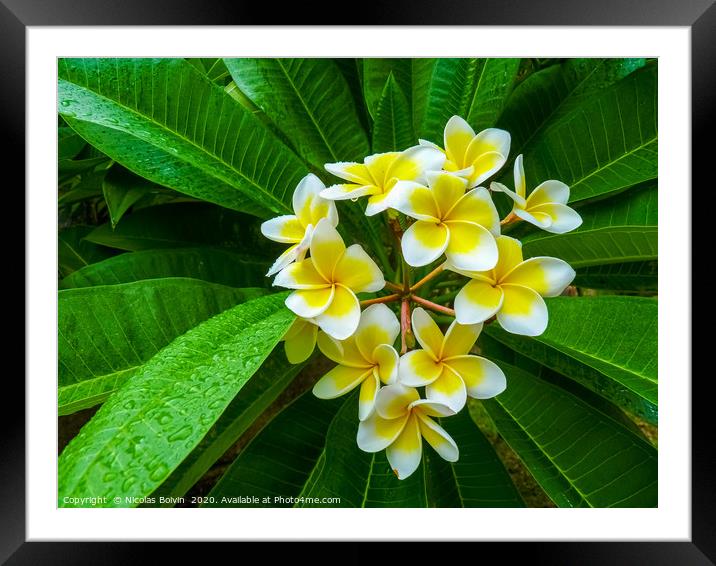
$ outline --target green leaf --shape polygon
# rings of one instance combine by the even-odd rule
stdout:
[[[64,502],[67,497],[108,497],[103,506],[133,507],[162,484],[196,446],[273,349],[296,317],[284,307],[285,293],[259,298],[237,306],[210,319],[177,338],[149,361],[142,369],[107,401],[60,455],[58,469],[58,506],[82,505]],[[123,497],[122,501],[115,503],[114,497]]]
[[[658,305],[656,299],[618,296],[601,296],[597,297],[558,297],[547,300],[550,322],[544,334],[533,338],[514,335],[492,325],[486,327],[486,333],[526,356],[577,382],[605,398],[651,422],[656,424],[658,399],[657,350]]]
[[[104,178],[103,183],[103,192],[109,213],[112,227],[114,228],[126,211],[136,203],[143,197],[147,195],[149,191],[154,185],[143,179],[130,173],[126,169],[119,167],[112,167]]]
[[[77,270],[112,256],[114,252],[110,249],[89,241],[85,239],[88,234],[92,232],[93,228],[88,226],[74,226],[60,231],[58,235],[58,264],[60,277],[65,277]]]
[[[90,242],[123,250],[134,251],[159,248],[191,247],[200,245],[233,248],[254,252],[273,250],[279,250],[281,246],[274,246],[261,235],[258,221],[253,217],[205,203],[176,203],[141,209],[125,216],[114,229],[108,223],[94,229],[87,237]]]
[[[462,117],[478,132],[489,127],[494,127],[516,78],[520,60],[512,58],[485,59],[455,58],[440,58],[434,65],[430,82],[427,91],[427,98],[424,117],[421,121],[420,137],[426,138],[442,146],[444,126],[453,114]]]
[[[253,58],[225,59],[225,63],[239,89],[270,117],[274,123],[292,143],[302,157],[321,170],[326,162],[362,160],[369,152],[368,139],[361,125],[352,96],[347,83],[334,61],[329,59]]]
[[[237,440],[276,399],[307,364],[292,365],[286,359],[283,348],[277,348],[272,352],[249,382],[243,387],[201,442],[181,464],[151,496],[156,497],[178,498],[183,496]],[[172,501],[161,506],[173,506]]]
[[[187,277],[234,287],[262,287],[270,285],[270,279],[264,276],[271,263],[261,258],[217,248],[178,248],[140,251],[123,254],[82,268],[60,281],[60,288],[64,289],[118,284],[150,279],[173,277]]]
[[[591,204],[578,209],[584,220],[583,224],[575,231],[560,235],[534,231],[523,239],[523,251],[525,258],[544,255],[561,258],[566,261],[576,269],[596,265],[654,260],[658,259],[658,194],[656,184],[650,183],[642,187],[631,189],[619,197]]]
[[[387,81],[377,108],[373,134],[372,147],[374,152],[379,153],[393,151],[402,151],[415,144],[412,128],[412,117],[407,99],[391,74]]]
[[[510,153],[515,156],[525,152],[544,132],[547,127],[591,97],[645,65],[645,60],[623,58],[615,59],[577,58],[565,60],[562,64],[550,66],[527,77],[514,91],[508,100],[497,126],[510,132],[512,140]],[[512,168],[505,168],[511,183]]]
[[[560,507],[655,507],[657,503],[657,454],[654,448],[624,425],[567,391],[508,364],[500,363],[507,377],[507,389],[497,397],[483,402],[503,438],[520,457],[530,472],[551,499]]]
[[[59,414],[67,414],[101,403],[115,390],[140,370],[142,365],[174,339],[208,318],[244,301],[265,294],[263,289],[236,289],[192,279],[168,278],[141,281],[133,283],[63,290],[58,294],[58,398]]]
[[[657,177],[657,71],[655,66],[649,65],[636,71],[609,87],[588,96],[578,105],[554,121],[524,150],[524,162],[527,184],[530,189],[547,179],[558,179],[571,187],[571,202],[608,196],[632,186]],[[511,171],[505,170],[508,186],[513,186]]]
[[[238,457],[209,495],[217,500],[211,506],[232,506],[410,507],[484,507],[523,506],[522,502],[506,471],[490,445],[465,412],[440,422],[458,443],[461,455],[459,462],[452,464],[444,461],[424,443],[422,465],[406,480],[398,480],[391,470],[384,453],[370,454],[361,451],[355,443],[358,426],[356,396],[351,394],[346,400],[320,401],[308,392],[274,419]],[[237,495],[252,495],[259,497],[259,502],[231,501]],[[340,498],[329,504],[322,498]],[[269,497],[269,503],[262,503],[264,497]],[[279,500],[279,496],[293,499]]]
[[[291,190],[308,171],[298,158],[248,111],[183,58],[147,59],[59,59],[58,110],[70,126],[93,145],[133,172],[152,181],[197,198],[262,217],[291,212],[289,205]]]
[[[623,292],[656,292],[658,288],[658,260],[613,264],[588,267],[578,270],[573,284],[579,287],[595,289],[602,289]]]
[[[85,146],[86,142],[70,128],[66,126],[58,127],[58,161],[61,162],[66,160],[70,160],[76,157]]]
[[[223,87],[226,81],[230,76],[229,72],[221,58],[186,58],[187,62],[191,64],[211,81]]]

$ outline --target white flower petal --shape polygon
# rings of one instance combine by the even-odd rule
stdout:
[[[417,417],[411,415],[408,419],[403,430],[393,443],[386,448],[386,455],[389,463],[393,471],[399,480],[407,479],[418,467],[422,456],[422,440]]]
[[[527,199],[527,207],[529,208],[543,204],[548,204],[553,203],[566,205],[569,199],[570,193],[569,187],[563,182],[555,180],[547,180],[537,186]]]
[[[419,424],[421,435],[440,456],[447,461],[452,462],[458,461],[459,457],[459,450],[457,445],[450,435],[439,425],[430,418],[418,413]]]
[[[552,297],[560,295],[572,281],[576,275],[571,266],[561,259],[549,257],[535,257],[526,260],[518,265],[503,277],[500,284],[510,284],[530,288],[544,297]]]
[[[494,235],[484,227],[471,222],[451,221],[447,223],[450,234],[448,245],[445,251],[446,256],[451,265],[459,269],[470,271],[486,271],[494,268],[498,260],[498,250]]]
[[[380,389],[376,402],[376,413],[385,419],[395,419],[408,414],[410,405],[415,401],[419,399],[419,395],[416,389],[399,384],[387,385]]]
[[[411,181],[398,181],[391,191],[390,203],[392,208],[407,215],[414,219],[435,222],[439,222],[439,212],[431,189],[421,184]]]
[[[371,371],[370,375],[365,378],[361,385],[359,396],[359,420],[362,421],[366,420],[374,411],[375,403],[380,386],[380,382],[374,371]]]
[[[328,163],[323,166],[330,173],[338,177],[359,185],[370,185],[374,183],[373,179],[366,165],[354,162],[338,162],[334,163]]]
[[[502,285],[504,296],[503,304],[497,315],[497,320],[506,331],[516,334],[531,336],[537,336],[543,333],[548,323],[548,311],[543,299],[538,293],[528,288],[515,285]]]
[[[315,289],[329,287],[330,283],[318,272],[311,258],[289,264],[278,273],[274,280],[273,285],[294,289]]]
[[[292,364],[299,364],[308,359],[313,352],[316,344],[318,327],[308,321],[297,319],[294,324],[298,329],[291,335],[287,334],[284,339],[284,348],[287,359]]]
[[[526,207],[526,200],[515,192],[507,188],[504,184],[497,182],[491,182],[490,186],[490,190],[494,192],[502,192],[508,195],[513,201],[517,207],[522,208]]]
[[[454,415],[456,412],[446,405],[427,399],[419,399],[411,403],[410,408],[432,417],[445,417]]]
[[[377,365],[374,369],[379,379],[386,384],[398,383],[399,355],[396,350],[392,346],[385,344],[380,344],[374,349],[372,357]]]
[[[334,267],[332,279],[337,283],[341,284],[355,292],[376,292],[382,289],[385,285],[384,277],[380,269],[373,259],[369,256],[361,246],[356,243],[347,248]]]
[[[333,282],[333,275],[335,267],[345,252],[346,248],[344,243],[336,228],[332,225],[329,219],[324,218],[318,222],[313,232],[311,239],[310,247],[311,259],[316,269],[323,277],[326,281]]]
[[[468,145],[475,137],[475,133],[471,126],[463,119],[458,116],[452,116],[448,121],[444,130],[444,142],[447,158],[451,161],[459,168],[464,168],[473,164],[465,161]]]
[[[325,312],[333,302],[335,293],[335,286],[316,289],[303,289],[295,291],[288,296],[285,301],[286,307],[299,316],[305,318],[313,318]]]
[[[487,189],[483,187],[478,187],[467,192],[454,206],[444,218],[447,221],[464,221],[478,224],[489,230],[493,235],[498,236],[500,233],[500,221],[498,212]]]
[[[446,360],[445,364],[461,377],[467,388],[467,392],[470,397],[481,399],[488,399],[500,394],[506,387],[506,379],[502,370],[493,362],[483,357],[471,355],[463,355]]]
[[[449,358],[454,356],[467,354],[474,345],[478,338],[481,332],[483,327],[482,323],[472,324],[467,325],[461,324],[457,320],[452,322],[447,331],[445,336],[440,354],[441,359]]]
[[[467,393],[465,384],[460,376],[447,367],[444,367],[442,372],[436,380],[426,386],[426,398],[432,401],[445,405],[457,413],[464,407],[467,399]]]
[[[363,196],[372,195],[379,193],[380,189],[373,185],[343,184],[336,184],[328,187],[320,193],[321,198],[329,200],[341,200],[356,199]]]
[[[267,238],[274,241],[282,243],[296,243],[301,241],[305,234],[305,228],[295,215],[284,215],[266,221],[261,224],[261,233]]]
[[[433,222],[418,220],[411,225],[404,233],[401,240],[401,247],[405,261],[410,265],[414,267],[428,265],[440,257],[448,247],[450,235],[448,228],[445,224],[437,224]]]
[[[399,383],[412,387],[419,387],[424,386],[432,382],[440,376],[442,369],[440,362],[436,362],[425,350],[420,349],[413,350],[401,356],[398,371],[399,379]]]
[[[456,319],[458,323],[466,325],[484,322],[498,312],[502,305],[503,299],[503,290],[498,286],[494,286],[484,281],[473,279],[464,286],[455,298],[454,307],[456,314]]]
[[[543,229],[548,232],[557,234],[561,234],[569,232],[579,227],[582,223],[582,218],[575,210],[566,205],[560,204],[546,204],[529,208],[530,212],[535,215],[540,214],[547,214],[551,219],[551,224]]]
[[[441,350],[444,337],[437,324],[424,308],[420,307],[413,308],[411,319],[412,325],[412,330],[418,342],[430,355],[433,359],[437,361]]]
[[[386,172],[386,181],[396,177],[399,180],[407,180],[421,182],[425,182],[425,174],[427,171],[440,170],[445,162],[445,155],[442,151],[428,146],[417,145],[403,151],[398,158],[391,163]]]
[[[360,322],[355,334],[356,345],[364,357],[368,360],[372,360],[374,351],[379,345],[383,344],[392,346],[396,338],[400,332],[400,324],[396,315],[386,304],[375,304],[369,306],[362,312]]]
[[[323,376],[313,387],[313,394],[317,397],[323,399],[332,399],[341,396],[355,388],[365,380],[373,380],[372,369],[356,368],[338,365]]]
[[[531,213],[526,210],[515,208],[512,212],[521,219],[533,225],[546,230],[551,225],[552,221],[551,217],[548,214],[539,212]]]
[[[316,316],[316,322],[322,330],[334,338],[340,340],[344,340],[353,335],[358,326],[360,318],[360,308],[358,299],[352,291],[341,285],[334,285],[335,293],[329,306],[323,312]]]
[[[523,162],[523,154],[519,154],[516,158],[514,163],[513,172],[516,193],[522,200],[522,209],[526,204],[526,181]]]
[[[389,420],[380,417],[375,410],[369,417],[359,423],[357,438],[357,444],[360,449],[366,452],[373,453],[381,451],[394,442],[405,426],[409,418],[407,412],[403,417]]]

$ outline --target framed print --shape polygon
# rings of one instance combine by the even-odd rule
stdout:
[[[21,467],[22,437],[7,436],[7,556],[17,564],[39,560],[60,541],[524,541],[546,563],[575,561],[587,548],[594,562],[639,560],[707,563],[714,558],[709,424],[690,421],[709,397],[691,377],[691,166],[708,146],[689,137],[709,122],[714,7],[696,2],[681,10],[579,12],[554,2],[550,17],[527,6],[514,16],[487,3],[486,19],[400,21],[388,11],[381,26],[259,26],[241,17],[239,26],[217,26],[183,6],[174,13],[94,10],[91,22],[27,4],[5,8],[8,130],[21,139],[23,106],[26,118],[27,298],[26,468]],[[68,561],[89,561],[98,547],[75,543],[67,553]]]

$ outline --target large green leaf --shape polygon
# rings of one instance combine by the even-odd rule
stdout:
[[[206,319],[243,301],[262,295],[266,291],[259,289],[236,289],[193,279],[169,278],[140,281],[133,283],[63,290],[58,293],[58,412],[62,415],[95,405],[103,401],[115,390],[141,369],[142,365],[174,339]]]
[[[508,100],[497,126],[510,132],[512,140],[511,153],[514,157],[529,148],[532,141],[539,138],[548,126],[592,96],[645,65],[645,60],[624,58],[615,59],[578,58],[565,60],[562,64],[550,66],[527,77],[514,91]]]
[[[583,268],[578,270],[573,284],[580,287],[595,289],[602,289],[625,292],[656,292],[658,288],[658,260],[645,261],[603,265]]]
[[[205,203],[176,203],[141,209],[124,216],[114,229],[108,223],[94,229],[86,238],[90,242],[123,250],[134,251],[161,248],[191,247],[199,245],[232,248],[252,253],[274,250],[279,254],[282,246],[274,245],[261,235],[258,221],[253,217]]]
[[[150,59],[95,58],[91,59],[59,59],[58,110],[70,126],[93,145],[132,171],[152,181],[197,198],[263,217],[290,212],[290,192],[307,172],[300,160],[245,108],[184,59]]]
[[[499,363],[507,377],[507,389],[497,397],[483,402],[503,438],[517,454],[550,498],[560,507],[655,507],[657,503],[657,452],[648,442],[618,421],[566,390],[508,364]]]
[[[199,443],[239,391],[257,370],[296,317],[283,305],[286,293],[253,299],[215,316],[176,339],[144,365],[142,369],[107,401],[60,455],[58,469],[58,506],[83,506],[81,500],[67,498],[106,497],[101,506],[118,507],[134,507],[156,489]]]
[[[430,82],[427,91],[427,98],[420,130],[420,137],[426,138],[442,145],[444,127],[451,116],[457,115],[465,119],[477,131],[494,126],[515,80],[520,63],[520,59],[510,58],[488,59],[460,58],[443,58],[437,60],[433,68]]]
[[[360,122],[349,86],[334,61],[329,59],[277,58],[241,58],[224,60],[238,88],[265,113],[293,144],[299,154],[316,167],[322,170],[325,163],[329,162],[362,160],[369,152],[368,140]]]
[[[395,478],[384,453],[370,454],[361,451],[356,444],[358,422],[355,394],[344,401],[325,402],[315,399],[309,391],[283,412],[242,452],[209,495],[215,499],[210,505],[227,506],[438,507],[488,507],[521,506],[522,502],[507,473],[490,445],[465,412],[440,422],[459,444],[461,455],[460,460],[453,464],[444,461],[425,444],[422,463],[413,475],[402,481]],[[253,495],[260,499],[255,502],[230,500],[240,495]],[[278,495],[293,499],[277,500]]]
[[[60,276],[65,277],[82,268],[89,265],[103,260],[113,255],[114,251],[106,247],[91,242],[86,239],[87,235],[93,231],[92,227],[86,226],[74,226],[60,231],[58,235],[58,267]]]
[[[236,441],[256,420],[291,382],[306,364],[293,365],[287,361],[283,348],[276,348],[264,362],[254,376],[239,392],[215,424],[198,445],[181,464],[152,495],[157,498],[162,497],[170,498],[163,506],[167,507],[175,505],[173,498],[182,497]]]
[[[584,220],[583,224],[575,231],[560,235],[531,230],[530,234],[523,238],[523,252],[525,257],[530,257],[546,255],[560,258],[566,261],[575,268],[616,263],[655,260],[658,256],[658,193],[656,184],[649,183],[644,186],[632,189],[617,197],[585,206],[578,209]]]
[[[379,153],[393,151],[401,151],[415,144],[412,126],[412,117],[408,101],[406,97],[391,74],[386,84],[377,108],[373,134],[372,145],[373,151]]]
[[[524,163],[528,189],[548,179],[558,179],[571,187],[571,202],[611,195],[631,186],[657,177],[657,70],[655,65],[648,65],[627,76],[613,85],[583,98],[579,104],[551,122],[524,150]],[[505,170],[507,185],[512,187],[511,170]]]
[[[547,300],[550,322],[544,334],[533,338],[514,335],[492,325],[485,328],[488,334],[522,354],[570,378],[616,404],[654,423],[657,419],[658,388],[657,345],[658,307],[656,299],[618,296],[601,296],[597,297],[558,297]]]
[[[70,128],[66,126],[60,126],[58,129],[58,162],[75,158],[86,145],[86,141]]]
[[[149,250],[126,253],[82,268],[60,281],[60,288],[64,289],[125,283],[149,279],[172,277],[188,277],[234,287],[263,287],[269,285],[271,280],[264,276],[271,262],[254,256],[236,253],[223,249],[222,248],[186,248]]]

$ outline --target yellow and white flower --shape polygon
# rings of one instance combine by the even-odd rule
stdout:
[[[391,207],[417,220],[404,233],[401,242],[403,256],[410,266],[424,266],[434,261],[444,253],[453,264],[463,269],[476,270],[492,269],[497,261],[497,249],[494,237],[500,234],[499,215],[486,188],[478,187],[465,193],[467,182],[461,177],[443,171],[426,173],[429,188],[418,183],[409,181],[401,181],[396,184],[391,201]]]
[[[374,413],[367,419],[360,422],[357,435],[357,445],[365,452],[374,453],[386,449],[387,458],[396,476],[401,480],[407,478],[418,468],[422,455],[422,439],[424,438],[441,457],[450,462],[456,462],[460,456],[457,445],[447,432],[434,421],[432,417],[443,417],[455,414],[449,407],[429,400],[421,400],[416,389],[397,383],[383,387],[379,392],[376,400]]]
[[[504,192],[513,199],[514,203],[512,213],[523,220],[552,233],[561,234],[574,230],[582,224],[582,218],[578,213],[567,205],[571,191],[568,186],[560,181],[554,180],[548,180],[538,185],[526,198],[526,182],[523,163],[523,155],[518,155],[514,164],[514,180],[516,192],[512,191],[502,184],[497,182],[491,183],[491,190]]]
[[[312,174],[308,174],[298,184],[293,194],[292,204],[295,214],[276,217],[261,224],[261,231],[264,236],[276,242],[294,244],[282,253],[269,270],[266,276],[272,276],[291,263],[297,261],[303,260],[309,248],[312,233],[319,220],[326,217],[334,227],[338,225],[338,216],[335,203],[319,196],[326,187],[319,178]]]
[[[318,328],[314,320],[301,318],[299,317],[294,322],[283,337],[285,354],[288,360],[291,364],[298,364],[303,362],[308,359],[313,352],[315,348],[317,338]]]
[[[412,327],[416,338],[423,349],[413,350],[403,355],[400,360],[399,373],[399,382],[404,385],[414,387],[426,386],[426,396],[429,400],[443,404],[458,412],[464,407],[468,396],[479,399],[489,399],[499,394],[506,389],[506,378],[501,369],[494,363],[482,357],[469,354],[482,329],[482,324],[463,325],[454,320],[444,336],[436,323],[424,309],[418,307],[412,311]]]
[[[454,305],[457,321],[462,324],[472,324],[482,322],[495,315],[502,328],[512,333],[531,336],[543,334],[548,322],[548,313],[546,305],[542,297],[551,297],[559,295],[571,282],[575,276],[574,270],[563,260],[550,257],[537,257],[523,260],[521,243],[517,240],[506,236],[499,236],[497,240],[499,259],[494,269],[482,272],[462,270],[448,264],[446,268],[462,274],[472,279],[461,290],[456,297]]]
[[[347,248],[329,218],[323,218],[316,225],[310,243],[310,258],[290,264],[277,274],[273,284],[295,290],[285,301],[287,307],[300,317],[313,319],[322,330],[334,338],[341,340],[346,339],[354,333],[360,321],[360,307],[355,292],[376,292],[384,287],[385,281],[380,269],[359,244],[355,244]]]
[[[370,306],[363,311],[358,327],[354,335],[343,341],[334,340],[325,333],[319,334],[318,345],[322,352],[330,359],[339,364],[320,379],[313,388],[314,396],[324,399],[332,399],[343,395],[360,385],[359,406],[359,420],[365,420],[373,411],[376,397],[382,383],[389,384],[397,381],[399,356],[392,344],[400,332],[400,325],[396,316],[385,304],[376,304]]]
[[[325,169],[336,176],[349,181],[349,184],[338,184],[328,187],[320,193],[324,199],[338,200],[355,199],[362,196],[369,196],[366,215],[371,216],[383,211],[390,207],[388,196],[398,180],[406,180],[422,182],[426,171],[441,169],[445,160],[443,153],[433,148],[418,145],[401,152],[392,152],[376,154],[366,157],[364,163],[346,162],[330,163],[325,165]]]
[[[420,145],[437,149],[446,153],[446,159],[444,169],[465,177],[468,182],[468,188],[473,188],[496,173],[505,163],[509,154],[511,139],[510,134],[504,130],[493,128],[486,129],[477,134],[467,122],[458,116],[452,116],[444,128],[444,150],[435,144],[425,140],[419,140]]]

